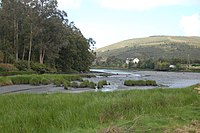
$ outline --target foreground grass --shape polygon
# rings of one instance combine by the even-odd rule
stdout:
[[[0,132],[40,132],[48,132],[52,133],[59,132],[103,132],[106,130],[116,130],[119,132],[161,132],[168,131],[170,132],[177,128],[190,124],[193,120],[200,121],[200,96],[195,91],[190,88],[184,89],[165,89],[143,90],[121,91],[104,93],[100,92],[96,93],[66,94],[39,94],[41,95],[33,94],[24,94],[0,95]]]

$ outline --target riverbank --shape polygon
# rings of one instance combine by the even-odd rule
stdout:
[[[159,85],[164,86],[170,88],[179,88],[186,87],[200,83],[200,73],[188,72],[171,72],[153,71],[140,71],[122,70],[103,69],[91,69],[92,72],[96,72],[109,73],[113,74],[112,76],[104,77],[103,80],[107,80],[114,84],[119,86],[119,88],[123,88],[126,87],[122,85],[122,82],[125,80],[155,80]],[[91,81],[93,81],[97,80],[98,82],[98,78],[101,79],[102,79],[102,77],[98,77],[95,79]]]
[[[14,132],[36,132],[40,133],[45,132],[90,132],[90,133],[110,131],[115,130],[119,132],[173,132],[177,130],[194,131],[192,132],[199,131],[198,123],[200,122],[200,96],[193,90],[193,86],[188,88],[176,89],[165,89],[141,90],[120,91],[104,93],[100,92],[96,93],[92,92],[75,94],[64,93],[44,94],[18,94],[0,95],[0,118],[1,116],[0,125],[0,131],[5,133]],[[192,129],[189,125],[193,125]],[[187,130],[184,127],[188,126]]]
[[[98,91],[111,91],[122,90],[139,89],[143,89],[166,88],[182,88],[186,87],[200,83],[200,73],[180,72],[169,72],[147,71],[139,71],[121,70],[99,69],[91,69],[92,73],[77,75],[65,75],[61,74],[43,75],[39,75],[16,76],[15,79],[12,75],[12,80],[18,84],[12,85],[12,83],[10,78],[2,77],[2,80],[9,79],[8,85],[10,82],[12,86],[8,86],[0,87],[0,94],[15,93],[55,93],[59,92],[68,93],[75,93],[93,91],[97,91],[97,90],[89,88],[74,88],[69,86],[67,90],[64,89],[64,87],[56,87],[56,85],[52,84],[53,82],[58,81],[64,82],[67,80],[79,80],[78,83],[81,80],[88,80],[97,84],[98,82],[102,80],[106,80],[109,84],[109,85],[103,87],[103,89]],[[153,80],[157,82],[158,86],[125,86],[124,83],[125,80]],[[40,82],[41,82],[39,86],[27,85],[26,84],[29,82],[28,79],[32,78],[35,77],[34,79],[40,79],[39,83]],[[43,81],[48,81],[49,85],[42,85]],[[24,82],[25,84],[24,86],[23,84]],[[48,79],[46,80],[43,79]]]

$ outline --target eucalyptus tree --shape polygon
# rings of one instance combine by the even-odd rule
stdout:
[[[94,46],[95,42],[92,38],[86,39],[81,32],[79,28],[76,27],[73,21],[69,23],[66,11],[62,11],[57,8],[57,0],[0,0],[0,55],[2,59],[3,57],[3,62],[12,63],[19,60],[27,60],[29,68],[31,61],[37,62],[48,65],[53,66],[57,66],[58,69],[62,68],[61,70],[71,69],[79,71],[83,71],[88,70],[93,58],[91,46]]]

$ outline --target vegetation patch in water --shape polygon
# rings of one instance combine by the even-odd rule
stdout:
[[[157,85],[156,81],[152,80],[125,80],[124,83],[124,85],[129,86],[157,86]]]
[[[97,88],[99,89],[103,88],[104,85],[107,85],[107,81],[106,80],[102,80],[98,82]]]

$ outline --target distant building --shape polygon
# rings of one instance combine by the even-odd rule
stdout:
[[[171,69],[175,68],[175,65],[170,65],[169,68],[171,68]]]
[[[136,57],[133,61],[134,64],[138,64],[139,63],[139,59],[137,58]]]
[[[136,64],[140,63],[139,62],[139,59],[137,58],[133,59],[135,58],[127,58],[126,60],[126,64],[129,64],[130,62]]]

